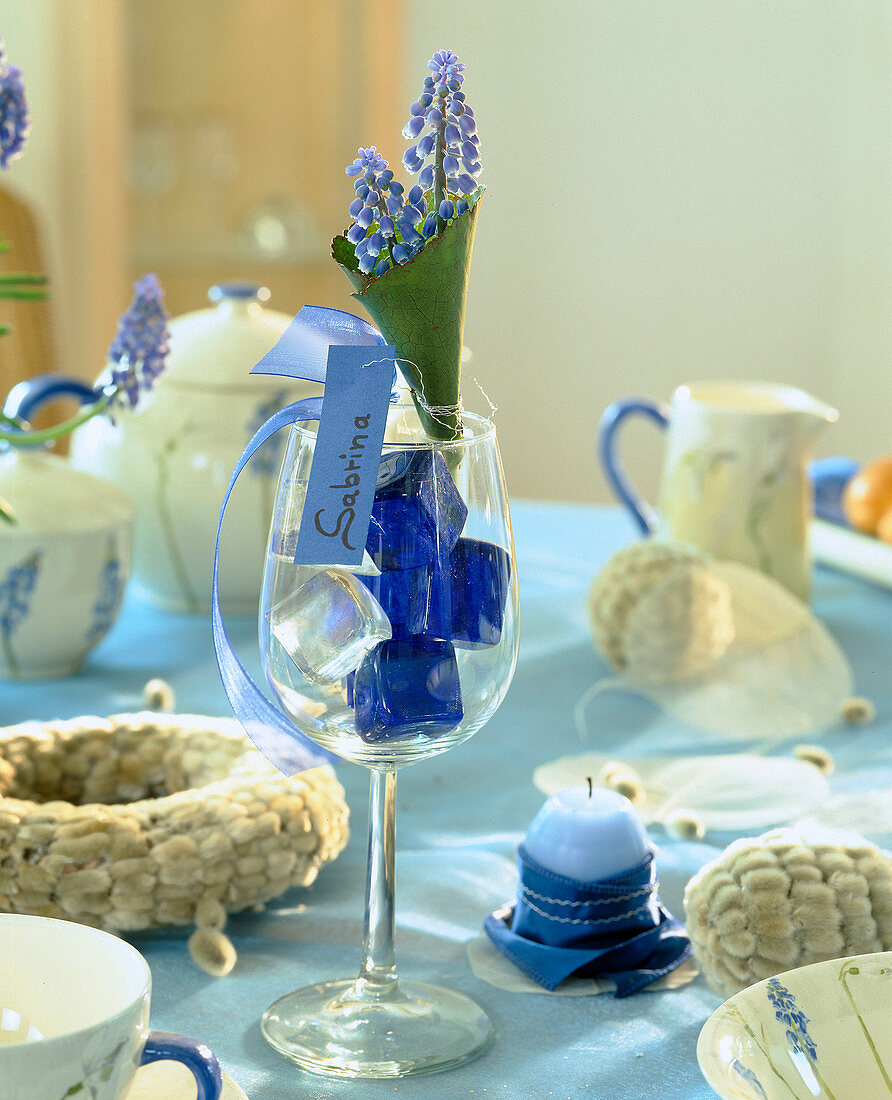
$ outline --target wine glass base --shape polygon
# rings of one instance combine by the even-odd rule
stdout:
[[[332,1076],[356,1078],[394,1078],[432,1073],[462,1065],[484,1052],[493,1040],[493,1027],[488,1017],[474,1001],[458,992],[425,983],[400,981],[392,993],[379,999],[359,998],[354,980],[339,980],[306,987],[281,998],[266,1010],[261,1024],[265,1039],[279,1053],[311,1072]]]

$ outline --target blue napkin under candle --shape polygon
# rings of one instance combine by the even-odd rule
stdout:
[[[483,926],[496,948],[531,978],[550,991],[569,976],[611,979],[615,984],[615,996],[622,998],[638,991],[682,964],[691,955],[691,945],[683,926],[662,905],[658,896],[658,877],[653,855],[649,853],[638,865],[614,877],[586,884],[550,871],[533,860],[521,844],[519,851],[520,880],[517,904],[488,915]]]

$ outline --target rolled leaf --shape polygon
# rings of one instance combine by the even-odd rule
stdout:
[[[457,439],[462,427],[459,409],[461,359],[469,270],[480,199],[425,244],[406,265],[395,265],[379,277],[371,277],[359,272],[352,245],[342,235],[332,241],[332,254],[354,287],[353,297],[363,305],[389,344],[396,346],[401,360],[397,365],[409,383],[424,430],[435,440]]]

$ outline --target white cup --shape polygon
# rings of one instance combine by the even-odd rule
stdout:
[[[67,921],[27,915],[0,914],[0,1097],[4,1100],[116,1100],[124,1096],[140,1065],[167,1058],[183,1062],[194,1074],[198,1088],[197,1100],[219,1100],[222,1088],[220,1067],[211,1051],[195,1039],[148,1030],[151,976],[146,960],[129,944],[105,932]]]

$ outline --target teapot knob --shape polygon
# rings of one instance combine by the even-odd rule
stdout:
[[[219,303],[228,300],[252,301],[254,300],[263,302],[269,299],[270,295],[269,289],[259,284],[242,280],[231,280],[213,285],[208,292],[208,298],[213,302]]]

